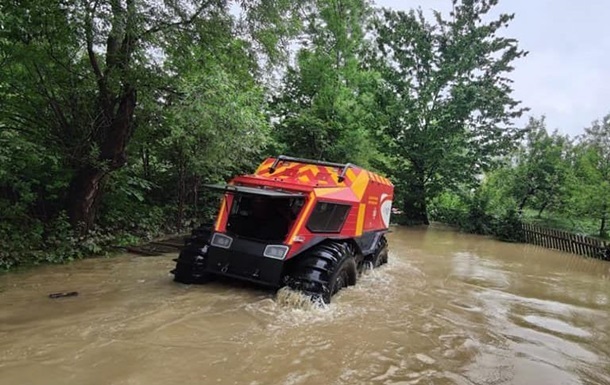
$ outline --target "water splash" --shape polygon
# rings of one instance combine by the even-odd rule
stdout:
[[[281,308],[305,310],[313,310],[328,307],[320,298],[311,298],[311,296],[306,295],[301,292],[283,286],[283,288],[279,289],[276,295],[275,302]]]

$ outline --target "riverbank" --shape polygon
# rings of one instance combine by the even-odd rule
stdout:
[[[148,234],[144,236],[129,235],[122,234],[113,236],[109,234],[101,236],[91,235],[80,238],[68,237],[60,240],[57,236],[49,242],[47,249],[27,250],[21,250],[21,252],[9,251],[0,252],[0,275],[10,272],[22,272],[38,266],[70,263],[78,260],[94,258],[108,258],[123,254],[128,252],[148,256],[155,256],[178,250],[183,244],[183,240],[187,233],[167,233]]]

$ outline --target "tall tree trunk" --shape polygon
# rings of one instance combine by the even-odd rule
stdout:
[[[182,232],[182,225],[184,221],[184,209],[186,198],[187,191],[186,184],[186,160],[181,148],[179,150],[179,162],[178,175],[179,179],[178,182],[178,202],[176,222],[176,227],[178,232]]]
[[[606,236],[606,230],[607,208],[605,207],[603,207],[603,211],[601,221],[599,232],[599,237],[603,237],[602,238]]]
[[[77,171],[70,183],[68,202],[68,210],[72,224],[84,233],[95,224],[98,203],[102,193],[102,182],[106,175],[122,167],[126,161],[126,148],[133,130],[133,120],[136,103],[136,89],[130,81],[129,65],[136,44],[135,25],[136,9],[134,0],[126,0],[125,5],[118,1],[110,1],[111,15],[110,19],[111,27],[106,40],[105,68],[100,67],[94,47],[95,32],[93,17],[88,17],[84,26],[89,63],[97,81],[97,107],[99,113],[92,122],[94,126],[92,145],[98,145],[99,154],[95,162],[87,161]],[[108,84],[121,84],[120,90],[116,91]]]
[[[546,208],[548,205],[548,201],[546,201],[542,206],[539,211],[537,217],[540,218],[541,218],[541,216],[543,212]]]
[[[193,186],[193,207],[194,217],[198,220],[200,220],[199,215],[199,193],[198,195],[199,189],[200,179],[199,175],[194,177]]]
[[[109,125],[100,127],[100,153],[96,163],[86,165],[78,170],[70,183],[68,199],[68,211],[72,225],[84,232],[92,228],[96,220],[97,208],[102,192],[103,180],[107,174],[118,169],[126,163],[126,146],[131,136],[133,115],[136,104],[136,92],[134,88],[127,86],[122,94],[118,107]]]
[[[403,202],[404,215],[408,225],[429,225],[429,220],[427,214],[427,208],[425,184],[425,174],[421,168],[416,169],[409,181],[409,185]]]
[[[527,192],[521,201],[518,207],[518,213],[521,214],[529,198],[535,191],[535,189],[533,188],[529,188]]]
[[[101,193],[101,183],[106,173],[91,166],[86,166],[78,171],[70,183],[69,194],[68,213],[72,223],[76,227],[82,232],[85,232],[93,227],[97,213],[98,204]]]
[[[527,201],[530,195],[526,194],[521,201],[518,207],[518,213],[521,214]]]

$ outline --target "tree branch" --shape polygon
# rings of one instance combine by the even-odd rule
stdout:
[[[148,35],[153,34],[175,27],[184,26],[192,24],[203,12],[206,8],[210,5],[211,1],[203,1],[193,14],[186,20],[182,20],[174,22],[164,22],[160,23],[153,27],[145,31],[135,39],[140,39]]]
[[[97,82],[99,93],[100,91],[100,100],[102,104],[102,107],[105,111],[108,107],[108,91],[106,83],[106,78],[100,68],[93,46],[93,21],[96,10],[100,0],[95,0],[93,6],[87,14],[85,22],[85,32],[88,58]]]
[[[120,66],[120,68],[124,69],[128,66],[132,52],[137,40],[137,36],[133,33],[134,25],[134,17],[136,12],[135,7],[134,0],[126,0],[126,12],[124,36],[117,52],[117,60],[115,64]]]
[[[103,78],[95,53],[93,49],[93,20],[97,7],[99,3],[99,0],[96,0],[92,8],[86,17],[85,24],[85,32],[87,48],[88,57],[93,70],[98,82],[103,79]]]
[[[45,80],[43,75],[38,66],[35,63],[34,68],[36,73],[39,79],[42,94],[48,99],[49,103],[54,114],[63,129],[68,130],[70,126],[59,104],[56,99],[49,91],[45,86]]]

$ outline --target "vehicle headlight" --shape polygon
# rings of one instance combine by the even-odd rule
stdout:
[[[232,238],[226,235],[218,233],[215,233],[212,238],[211,243],[212,246],[214,246],[227,249],[230,248],[231,244],[233,240]]]
[[[268,245],[265,249],[263,254],[265,257],[277,259],[284,259],[287,253],[288,253],[289,247],[284,245]]]

